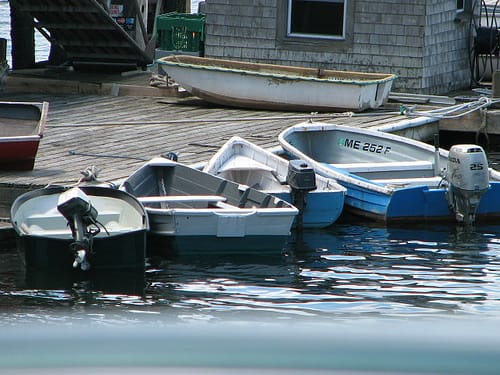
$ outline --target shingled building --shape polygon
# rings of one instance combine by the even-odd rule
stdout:
[[[481,0],[238,0],[206,0],[199,8],[206,16],[205,56],[270,63],[356,71],[394,73],[399,76],[392,90],[428,94],[440,94],[471,86],[471,67],[469,56],[471,49],[471,21],[480,7]]]

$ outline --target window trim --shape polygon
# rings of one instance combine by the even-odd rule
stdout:
[[[305,33],[291,33],[291,26],[292,0],[288,0],[287,12],[286,21],[286,38],[299,38],[321,40],[336,40],[341,41],[346,39],[347,10],[349,0],[316,0],[321,1],[335,3],[343,3],[344,6],[343,11],[342,35],[332,35]]]
[[[349,52],[353,45],[354,15],[352,6],[353,1],[345,0],[345,10],[346,14],[345,27],[345,39],[325,39],[313,37],[306,38],[287,35],[288,13],[289,1],[278,1],[278,10],[276,15],[277,29],[277,37],[276,44],[277,48],[292,51],[323,52],[328,52],[335,51],[339,53],[345,52]]]

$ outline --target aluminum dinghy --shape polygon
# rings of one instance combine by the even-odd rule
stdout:
[[[259,251],[263,248],[281,251],[282,246],[290,234],[292,225],[298,212],[297,208],[283,200],[250,187],[227,180],[166,158],[156,158],[147,162],[122,182],[120,188],[134,195],[145,205],[150,221],[150,233],[158,239],[164,238],[173,251],[183,252],[190,251]]]

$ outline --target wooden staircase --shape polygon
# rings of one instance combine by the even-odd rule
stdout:
[[[33,17],[36,27],[52,44],[60,47],[64,53],[68,63],[77,68],[104,66],[119,70],[131,70],[140,67],[144,69],[148,64],[152,63],[154,51],[153,40],[148,41],[146,29],[138,4],[136,0],[11,0],[11,6],[15,6],[17,10],[28,13]]]

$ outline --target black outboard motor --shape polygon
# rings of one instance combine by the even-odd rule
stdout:
[[[304,160],[297,159],[289,161],[286,183],[291,187],[292,203],[299,211],[297,218],[296,228],[302,229],[303,211],[306,205],[306,196],[308,192],[316,189],[316,177],[314,169]]]
[[[90,267],[87,257],[92,251],[92,247],[93,237],[97,235],[100,231],[97,220],[98,212],[91,204],[89,197],[78,187],[74,187],[61,194],[58,201],[58,210],[67,220],[72,232],[74,242],[70,244],[70,250],[74,253],[75,259],[73,263],[74,268],[80,267],[83,271],[87,271]]]

